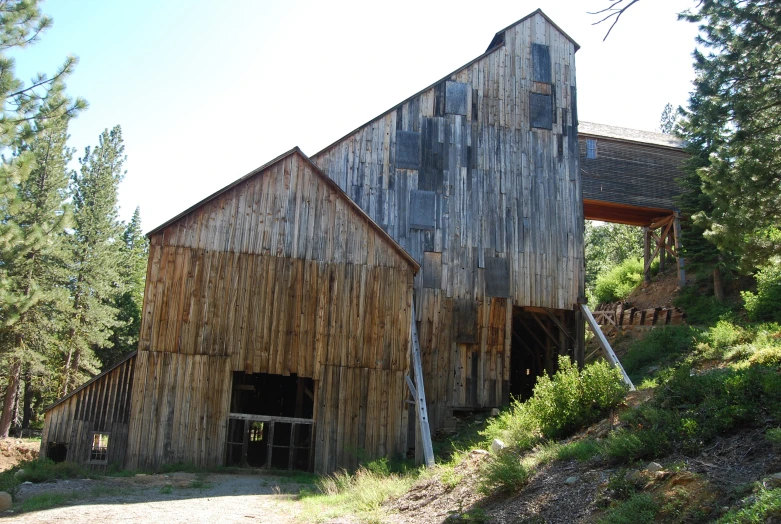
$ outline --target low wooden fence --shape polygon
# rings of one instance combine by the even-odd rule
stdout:
[[[601,326],[618,329],[626,327],[651,327],[665,325],[679,325],[685,323],[684,313],[679,308],[665,308],[661,307],[646,309],[639,309],[623,303],[616,304],[605,304],[598,306],[597,310],[592,312],[595,319]]]

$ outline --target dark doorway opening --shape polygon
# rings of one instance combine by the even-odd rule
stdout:
[[[234,372],[230,414],[228,424],[226,459],[227,465],[243,465],[266,468],[311,470],[313,458],[313,439],[314,385],[313,380],[309,378],[268,374],[247,374],[243,372]]]
[[[512,340],[511,344],[509,389],[512,397],[521,400],[530,398],[538,378],[545,372],[551,375],[556,372],[558,364],[558,355],[573,355],[574,339],[570,328],[573,324],[573,313],[568,311],[526,307],[513,307]]]
[[[62,443],[49,442],[48,445],[47,455],[49,459],[56,463],[65,461],[67,456],[67,448],[66,444]]]

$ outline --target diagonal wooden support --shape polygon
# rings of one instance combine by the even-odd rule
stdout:
[[[411,332],[412,363],[415,382],[413,386],[408,376],[407,378],[408,386],[415,399],[415,404],[419,422],[418,426],[424,453],[425,466],[430,467],[434,466],[434,459],[425,393],[419,342],[417,332],[414,302],[412,305]]]
[[[594,333],[600,346],[601,346],[609,363],[620,370],[622,374],[624,382],[629,386],[630,390],[634,391],[635,387],[615,354],[601,329],[599,325],[595,320],[587,305],[583,304],[579,304],[588,324]]]

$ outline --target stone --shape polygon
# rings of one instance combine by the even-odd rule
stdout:
[[[23,469],[19,469],[14,475],[14,477],[18,478],[24,475],[25,474],[25,470]]]
[[[0,511],[5,511],[11,508],[12,504],[12,499],[10,494],[6,492],[0,492]]]
[[[473,449],[471,452],[471,454],[478,455],[487,455],[488,453],[488,451],[480,449]]]
[[[640,471],[638,470],[632,470],[627,472],[625,476],[625,480],[629,482],[637,482],[641,480],[642,480],[642,475]]]
[[[491,445],[491,449],[493,453],[498,453],[507,446],[499,439],[494,439]]]
[[[661,471],[664,469],[662,465],[656,462],[651,462],[647,465],[646,470],[650,472],[656,472]]]
[[[30,481],[26,481],[21,484],[25,485],[30,485],[34,484]]]
[[[781,487],[781,471],[770,476],[765,479],[765,486],[769,488],[774,488]]]
[[[574,476],[569,476],[564,482],[565,484],[570,485],[577,483],[578,479],[578,477]]]
[[[499,415],[500,414],[500,410],[497,408],[492,408],[491,413],[491,417],[495,417]]]

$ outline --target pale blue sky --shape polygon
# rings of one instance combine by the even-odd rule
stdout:
[[[582,46],[576,57],[580,119],[656,131],[664,104],[685,104],[693,76],[691,62],[696,27],[676,20],[676,13],[694,4],[694,0],[646,0],[631,7],[605,43],[601,41],[608,26],[591,26],[595,18],[585,12],[608,6],[608,0],[580,0],[449,2],[410,1],[379,2],[227,0],[223,2],[192,0],[135,0],[131,1],[49,0],[42,7],[54,20],[54,27],[34,46],[16,55],[18,72],[24,79],[39,71],[51,73],[70,52],[81,60],[68,85],[70,94],[86,97],[91,107],[71,125],[71,145],[81,154],[85,146],[94,144],[103,128],[122,125],[128,159],[126,178],[120,188],[121,216],[126,220],[140,204],[144,230],[149,230],[223,186],[296,145],[311,155],[355,128],[484,52],[494,33],[539,7]]]

